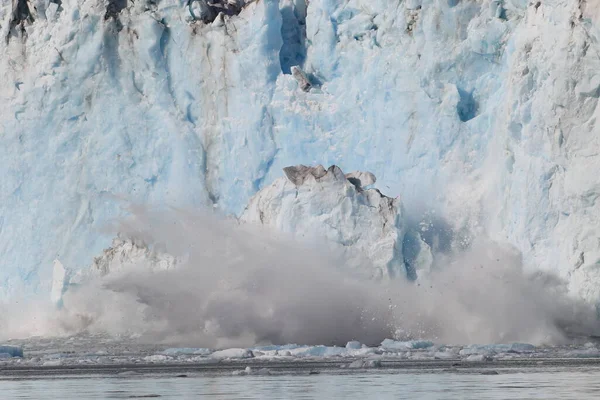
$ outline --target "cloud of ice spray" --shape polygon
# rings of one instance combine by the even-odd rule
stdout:
[[[599,329],[593,308],[569,298],[561,282],[543,274],[528,276],[521,271],[520,257],[509,249],[482,240],[458,255],[441,258],[433,272],[415,283],[401,280],[378,282],[363,279],[348,271],[341,256],[321,248],[315,248],[255,227],[187,211],[151,212],[137,209],[135,216],[118,227],[123,234],[179,257],[182,261],[175,270],[163,271],[152,270],[142,263],[131,268],[90,279],[83,285],[66,293],[63,310],[38,316],[37,327],[43,326],[48,334],[81,332],[140,335],[143,340],[216,348],[270,343],[341,344],[354,339],[371,345],[389,337],[401,339],[425,338],[444,343],[483,343],[521,341],[536,343],[553,343],[564,341],[569,334],[589,335]]]

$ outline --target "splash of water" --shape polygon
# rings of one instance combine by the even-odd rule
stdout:
[[[165,271],[151,269],[143,262],[105,276],[90,277],[81,285],[68,291],[63,298],[64,306],[60,311],[29,304],[5,311],[0,322],[4,335],[98,333],[137,335],[143,340],[217,348],[271,343],[344,344],[351,339],[374,345],[389,337],[401,339],[426,338],[445,343],[483,343],[525,341],[537,344],[563,342],[572,334],[590,335],[599,329],[593,308],[569,297],[560,281],[544,274],[527,275],[522,271],[520,257],[513,250],[482,240],[475,243],[467,250],[451,256],[440,256],[430,275],[413,282],[401,280],[378,282],[364,279],[348,268],[341,254],[267,231],[210,215],[179,210],[153,212],[137,209],[133,217],[116,227],[122,234],[143,242],[155,249],[175,255],[180,261],[176,269]]]

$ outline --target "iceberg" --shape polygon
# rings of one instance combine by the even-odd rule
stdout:
[[[9,357],[23,357],[23,350],[21,347],[15,346],[4,345],[0,345],[0,353]]]

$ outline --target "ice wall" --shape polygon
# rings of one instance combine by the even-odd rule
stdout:
[[[97,0],[27,1],[31,15],[15,19],[11,2],[0,4],[0,104],[0,160],[0,285],[5,296],[26,286],[45,290],[56,257],[70,270],[83,267],[108,244],[114,233],[99,232],[106,221],[122,214],[120,199],[185,206],[213,205],[227,213],[240,213],[251,196],[279,176],[282,167],[297,164],[335,164],[346,170],[372,170],[385,194],[400,197],[417,224],[422,213],[434,214],[433,227],[449,225],[455,242],[467,244],[472,236],[485,232],[499,240],[508,241],[522,251],[526,266],[554,271],[571,281],[573,291],[593,300],[597,295],[600,221],[598,199],[600,187],[595,171],[600,165],[596,121],[600,91],[599,9],[597,1],[556,0],[530,3],[520,0],[493,1],[435,0],[259,0],[249,3],[239,16],[218,18],[210,26],[192,20],[185,0],[137,0],[107,17],[108,2]],[[311,81],[312,89],[304,93],[289,71],[297,64]]]

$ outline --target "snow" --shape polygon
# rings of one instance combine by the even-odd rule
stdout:
[[[1,135],[0,164],[0,286],[3,297],[26,291],[51,292],[54,259],[58,259],[69,273],[85,267],[109,245],[116,232],[103,233],[107,222],[126,213],[123,201],[193,207],[212,206],[225,213],[240,214],[252,196],[278,179],[282,168],[291,165],[337,165],[345,171],[370,171],[379,179],[378,186],[394,199],[397,195],[411,221],[398,224],[406,233],[409,223],[419,226],[423,215],[435,215],[428,231],[437,234],[450,226],[452,243],[466,243],[482,233],[509,243],[522,253],[525,267],[550,271],[569,281],[570,292],[593,303],[599,299],[600,226],[598,169],[600,165],[599,139],[597,135],[600,17],[597,7],[574,0],[559,0],[534,6],[520,0],[475,2],[354,0],[265,0],[250,3],[239,16],[219,18],[209,25],[189,21],[189,10],[182,0],[128,2],[116,19],[105,19],[105,0],[65,0],[39,8],[34,21],[10,32],[11,1],[0,4],[0,67]],[[391,257],[392,236],[387,236],[387,250],[373,250],[374,262],[399,275],[403,267]],[[280,220],[275,226],[294,228],[289,221]]]

